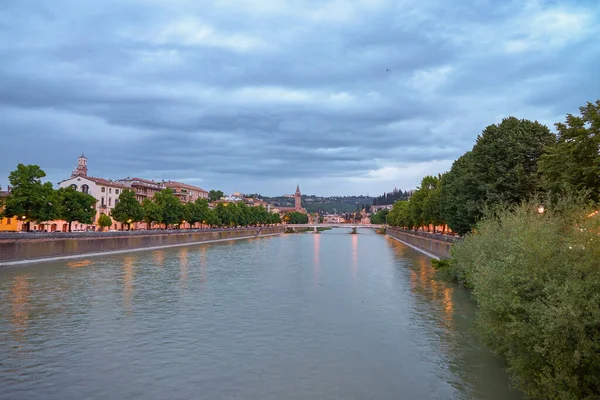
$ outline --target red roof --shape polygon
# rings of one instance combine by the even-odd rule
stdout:
[[[125,185],[112,181],[101,178],[92,177],[86,176],[85,176],[81,178],[83,178],[87,179],[99,185],[115,187],[120,188],[127,188]]]
[[[171,188],[182,188],[190,190],[195,190],[203,192],[207,192],[207,191],[199,187],[179,182],[173,181],[167,181],[162,183],[164,184],[164,185]]]

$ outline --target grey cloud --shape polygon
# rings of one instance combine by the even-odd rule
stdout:
[[[396,166],[434,173],[469,148],[484,127],[507,115],[544,120],[562,116],[598,95],[600,79],[595,70],[600,58],[595,41],[600,12],[593,2],[556,3],[541,0],[526,10],[521,2],[467,1],[450,8],[442,0],[362,3],[348,3],[336,10],[327,2],[251,2],[143,1],[94,3],[63,0],[42,3],[29,0],[3,1],[4,15],[0,15],[0,58],[0,131],[3,147],[27,150],[0,157],[0,168],[6,175],[19,162],[38,163],[55,182],[69,175],[79,152],[87,153],[92,174],[112,178],[138,174],[155,179],[184,179],[206,187],[278,194],[298,184],[306,191],[327,189],[325,194],[380,192],[395,186],[416,186],[415,177],[378,177],[377,170]],[[526,32],[531,26],[518,26],[521,17],[572,12],[575,19],[583,9],[590,17],[584,31],[571,38],[524,43],[528,51],[507,52],[503,47],[511,39],[513,30]]]

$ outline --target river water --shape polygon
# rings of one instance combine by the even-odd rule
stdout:
[[[511,389],[501,361],[482,346],[473,332],[474,304],[465,290],[436,278],[428,258],[391,239],[366,229],[352,236],[347,229],[336,229],[320,234],[299,234],[183,247],[0,269],[0,399],[477,399],[519,399],[519,394]]]

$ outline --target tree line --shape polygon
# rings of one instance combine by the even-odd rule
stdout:
[[[551,133],[547,127],[539,122],[511,117],[503,119],[501,123],[490,125],[479,135],[473,148],[457,159],[448,172],[435,176],[426,176],[408,200],[397,201],[386,219],[389,224],[410,229],[425,226],[447,225],[455,232],[462,235],[471,231],[487,209],[492,209],[500,205],[516,205],[540,196],[551,203],[561,196],[570,193],[580,193],[591,201],[598,201],[600,197],[600,138],[598,122],[600,115],[600,100],[580,107],[580,115],[567,115],[566,120],[556,124],[556,134]]]
[[[393,204],[397,201],[402,200],[407,200],[411,195],[411,191],[403,191],[396,188],[391,192],[387,193],[383,193],[383,195],[373,198],[373,205],[389,205]]]
[[[225,204],[219,203],[214,209],[210,209],[208,199],[198,199],[194,202],[183,203],[176,197],[171,189],[167,188],[150,198],[146,198],[140,204],[132,190],[124,189],[110,215],[101,214],[97,221],[100,228],[110,227],[114,220],[129,227],[136,222],[146,222],[149,229],[155,224],[167,227],[178,227],[187,222],[193,227],[252,226],[281,223],[280,216],[266,210],[263,206],[251,207],[242,202]],[[66,220],[69,224],[69,232],[73,222],[92,224],[96,215],[96,199],[91,195],[77,191],[70,187],[55,190],[50,182],[41,181],[47,175],[39,166],[18,164],[17,169],[10,173],[9,182],[12,188],[7,198],[3,200],[1,217],[17,217],[25,223],[28,232],[33,221],[39,223],[55,220]],[[220,199],[223,195],[222,191],[214,191],[212,197]]]

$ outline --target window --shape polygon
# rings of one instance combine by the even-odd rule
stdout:
[[[103,193],[105,193],[105,189],[107,188],[103,187],[101,189],[102,194]]]
[[[119,202],[119,201],[117,198],[115,201],[115,207]]]
[[[109,189],[109,193],[112,193],[112,189],[110,187]]]
[[[9,226],[12,222],[12,218],[7,218],[7,223]]]
[[[118,196],[119,192],[119,189],[116,189],[115,191],[115,195],[116,193]]]
[[[84,192],[82,193],[89,194],[89,186],[85,184],[83,186],[82,184],[81,191]]]
[[[101,206],[104,207],[105,205],[105,199],[103,196],[101,199]]]
[[[108,205],[111,206],[112,206],[112,198],[109,198],[108,201]]]
[[[69,186],[75,190],[79,189],[78,188],[77,185],[73,184],[72,184]]]

